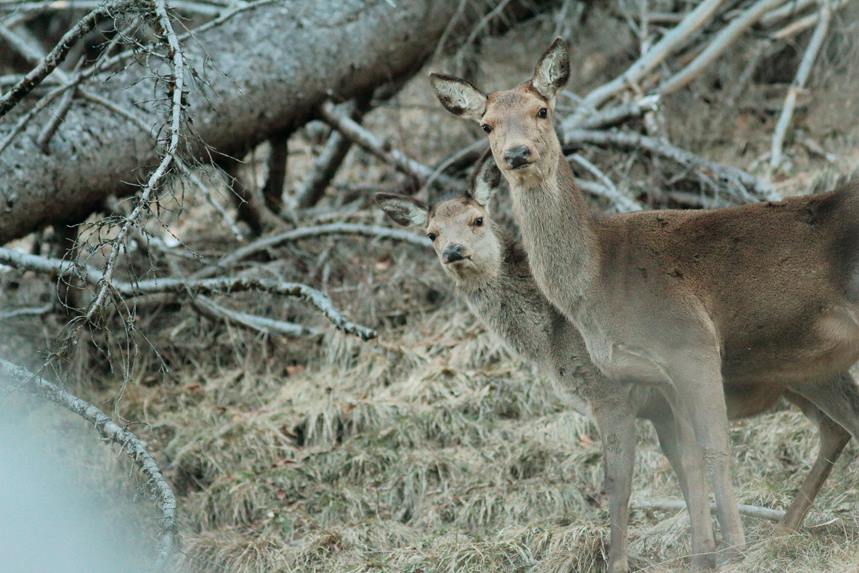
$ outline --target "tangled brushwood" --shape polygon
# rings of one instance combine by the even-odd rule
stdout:
[[[371,202],[376,191],[398,192],[426,200],[466,188],[469,170],[488,147],[480,131],[450,119],[435,102],[424,72],[443,68],[493,90],[525,79],[550,38],[559,34],[571,42],[573,76],[557,98],[557,129],[565,154],[594,210],[626,212],[644,209],[720,207],[830,189],[855,171],[859,154],[859,103],[848,95],[859,89],[859,6],[846,0],[632,0],[479,1],[109,0],[64,2],[8,0],[0,3],[0,285],[0,397],[27,390],[80,416],[120,453],[129,495],[153,506],[158,516],[140,527],[157,569],[236,572],[505,571],[603,571],[607,554],[608,511],[597,430],[574,395],[504,350],[469,312],[434,259],[428,238],[389,226]],[[815,431],[799,413],[783,404],[770,414],[733,424],[734,477],[749,543],[740,560],[723,565],[722,571],[854,571],[858,562],[856,444],[849,443],[800,532],[784,534],[776,526],[816,455]],[[633,570],[684,571],[689,565],[688,521],[676,481],[649,426],[640,425],[629,554]],[[492,211],[503,224],[511,223],[509,198],[502,193]]]

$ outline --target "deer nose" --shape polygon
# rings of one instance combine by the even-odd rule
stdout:
[[[504,154],[504,158],[509,167],[516,169],[530,163],[531,150],[525,145],[521,145],[516,147],[508,149]]]
[[[462,260],[466,257],[463,255],[464,247],[460,244],[453,244],[446,247],[443,252],[442,257],[445,264],[447,264]]]

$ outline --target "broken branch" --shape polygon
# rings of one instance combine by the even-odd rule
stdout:
[[[159,544],[158,557],[154,569],[160,571],[165,567],[172,553],[176,528],[176,500],[172,490],[154,459],[136,435],[118,425],[98,408],[39,376],[6,360],[0,359],[0,379],[13,388],[24,388],[71,411],[93,425],[97,432],[105,439],[119,446],[146,478],[146,483],[156,501],[162,516],[161,523],[162,534]]]

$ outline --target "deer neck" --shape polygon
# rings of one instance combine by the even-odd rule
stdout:
[[[583,298],[597,277],[599,270],[599,248],[595,221],[581,193],[575,183],[572,170],[560,152],[555,168],[532,179],[517,180],[515,172],[507,178],[511,189],[514,213],[520,227],[524,245],[535,280],[544,294],[564,315],[575,321]]]
[[[540,292],[530,272],[526,256],[519,245],[510,239],[505,245],[502,263],[498,273],[479,281],[470,280],[467,284],[459,283],[458,287],[464,296],[469,308],[511,351],[528,360],[544,364],[550,358],[552,334],[556,327],[556,322],[563,319]]]

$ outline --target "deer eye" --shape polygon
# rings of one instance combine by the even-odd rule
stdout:
[[[547,108],[543,107],[538,110],[537,117],[542,118],[546,118],[548,113],[548,112]]]
[[[437,233],[433,232],[431,232],[426,235],[430,240],[434,242],[435,241],[437,237]]]
[[[485,133],[489,134],[492,130],[492,127],[487,124],[482,124],[481,127]]]
[[[473,222],[473,226],[479,227],[483,225],[483,217],[477,217]]]

